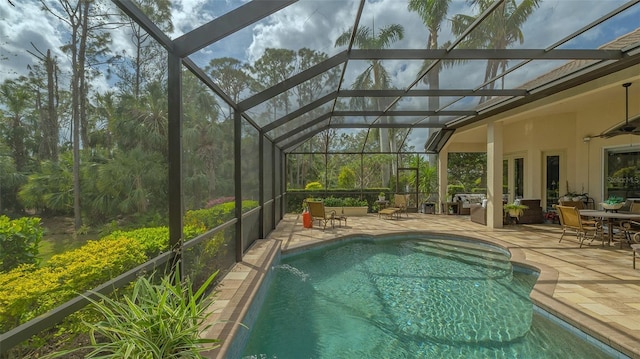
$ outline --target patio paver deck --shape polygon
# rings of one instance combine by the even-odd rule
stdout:
[[[601,247],[599,242],[579,248],[574,236],[565,236],[562,242],[558,243],[561,232],[559,225],[546,224],[534,225],[507,225],[501,229],[493,229],[471,222],[468,216],[452,216],[412,213],[409,217],[394,221],[383,220],[376,214],[349,218],[349,225],[324,230],[303,228],[301,215],[287,214],[267,239],[257,241],[247,254],[243,263],[239,263],[221,283],[218,289],[221,296],[215,304],[212,321],[218,321],[205,335],[223,339],[222,347],[205,355],[212,358],[224,358],[230,342],[228,335],[236,331],[260,280],[279,247],[285,252],[351,235],[363,234],[376,235],[406,232],[436,232],[460,235],[494,243],[511,250],[512,260],[541,270],[538,281],[531,294],[532,300],[539,306],[633,358],[640,358],[640,269],[632,270],[632,250],[626,246],[621,250],[618,245]]]

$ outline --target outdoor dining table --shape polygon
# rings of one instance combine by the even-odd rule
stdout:
[[[599,210],[584,209],[580,211],[580,215],[590,217],[596,218],[602,221],[606,219],[608,228],[608,243],[610,246],[613,239],[613,225],[615,220],[640,220],[640,213],[622,212]],[[622,248],[622,241],[620,241],[620,248]],[[604,241],[602,243],[604,246]]]

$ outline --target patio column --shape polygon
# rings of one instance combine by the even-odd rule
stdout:
[[[487,196],[488,200],[487,207],[487,227],[492,228],[503,228],[503,205],[502,201],[503,179],[503,126],[501,122],[493,122],[488,124],[487,131]]]
[[[444,211],[444,204],[449,201],[447,192],[447,188],[448,184],[447,177],[448,152],[441,150],[438,154],[438,169],[439,199],[440,203],[439,208],[439,214],[446,214]]]

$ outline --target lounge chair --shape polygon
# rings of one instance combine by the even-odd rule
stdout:
[[[585,239],[590,238],[590,242],[594,240],[598,234],[601,234],[601,227],[597,224],[593,225],[584,223],[579,211],[576,207],[564,206],[555,206],[558,211],[560,221],[562,228],[562,234],[559,241],[559,244],[567,231],[574,231],[576,235],[581,247]]]
[[[393,208],[397,208],[398,210],[398,217],[399,217],[401,213],[405,213],[408,219],[407,204],[407,199],[406,195],[396,194],[394,194],[394,201]]]
[[[325,207],[323,202],[319,201],[307,201],[307,204],[312,220],[317,220],[319,225],[322,224],[323,226],[323,230],[326,229],[326,224],[330,221],[333,229],[335,219],[341,220],[343,218],[337,218],[335,210],[325,211]],[[346,218],[345,221],[346,224]]]
[[[379,217],[384,216],[389,219],[393,219],[395,215],[397,219],[398,216],[399,214],[399,210],[398,208],[390,207],[388,208],[380,209],[378,213]]]

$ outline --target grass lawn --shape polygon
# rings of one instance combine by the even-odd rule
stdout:
[[[42,241],[40,242],[39,255],[43,263],[49,260],[53,255],[62,253],[82,246],[89,240],[95,240],[99,239],[97,233],[91,233],[73,236],[73,217],[51,217],[49,218],[42,218],[41,223],[45,230]]]

